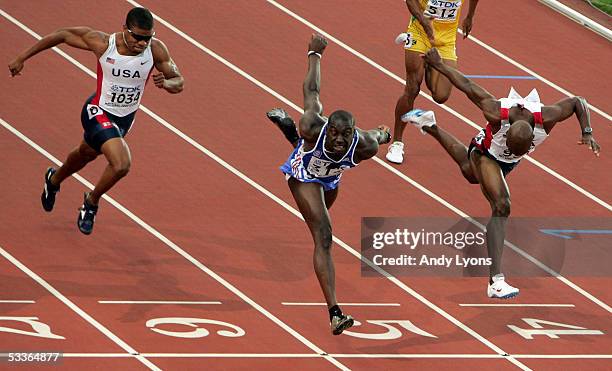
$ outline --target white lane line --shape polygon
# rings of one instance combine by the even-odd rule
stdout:
[[[146,356],[153,358],[159,357],[160,358],[323,358],[325,354],[305,353],[150,353]],[[296,370],[300,368],[296,366]]]
[[[223,303],[219,301],[125,301],[101,300],[97,303],[104,304],[142,304],[146,305],[150,304],[155,305],[217,305]]]
[[[62,353],[61,356],[68,358],[129,358],[134,356],[132,355],[122,353]],[[140,354],[141,356],[148,357],[144,354]]]
[[[459,306],[464,307],[575,307],[575,304],[481,304],[475,303],[473,304],[459,304]]]
[[[401,305],[398,303],[338,303],[338,305],[343,306],[392,306],[396,307]],[[328,303],[312,302],[283,302],[280,304],[287,306],[326,306]]]
[[[33,304],[36,302],[33,300],[0,300],[0,304]]]
[[[201,270],[269,319],[301,342],[316,353],[321,354],[325,353],[324,351],[272,314],[226,280],[196,259],[179,246],[141,219],[111,197],[105,194],[103,198],[121,212],[131,219],[137,224]],[[0,124],[12,133],[58,166],[62,164],[59,160],[1,118],[0,119]],[[88,188],[93,190],[94,185],[78,174],[71,175]],[[336,360],[331,357],[327,356],[326,359],[337,367],[343,370],[349,369]]]
[[[304,110],[297,105],[273,90],[241,69],[229,62],[159,16],[154,13],[154,18],[159,22],[173,31],[199,49],[203,51],[232,70],[245,78],[302,114]],[[167,128],[186,141],[221,164],[227,169],[278,203],[289,211],[303,220],[299,212],[277,197],[209,151],[198,143],[152,112],[141,105],[141,109]],[[393,166],[377,157],[373,157],[374,161],[460,216],[467,219],[473,224],[484,231],[486,227],[472,218],[467,214],[406,175]],[[612,313],[612,308],[583,289],[561,275],[515,245],[505,240],[504,244],[549,274],[555,277],[607,311]],[[334,241],[358,258],[362,259],[361,255],[349,246],[345,244],[334,236]],[[125,0],[137,7],[142,6],[133,0]],[[384,276],[390,276],[387,272],[380,270]],[[406,290],[410,288],[404,288],[397,279],[398,285]],[[390,280],[396,279],[391,276]]]
[[[522,354],[520,355],[514,355],[518,358],[529,359],[612,359],[612,354]]]
[[[395,74],[361,53],[346,44],[300,16],[273,0],[266,0],[266,1],[305,25],[323,35],[330,40],[337,44],[350,53],[356,56],[393,79],[405,85],[405,80]],[[609,204],[547,166],[530,156],[524,156],[525,159],[580,193],[610,211],[612,211],[612,205]],[[429,95],[420,90],[419,94],[446,111],[478,130],[482,129],[482,127],[448,106],[437,104],[430,95]],[[483,45],[483,47],[489,48],[504,58],[508,58],[475,38],[471,37],[475,42]],[[531,71],[525,68],[525,71],[540,79],[545,82],[549,81]],[[610,120],[610,116],[590,105],[589,106],[595,111],[600,113]],[[570,92],[564,91],[568,96],[573,96]],[[519,65],[515,61],[513,64]],[[132,3],[132,0],[127,1]]]
[[[311,353],[142,353],[141,355],[148,358],[323,358],[323,355]],[[496,354],[445,354],[441,353],[437,354],[410,354],[402,353],[376,354],[344,353],[342,354],[329,354],[336,358],[387,358],[391,359],[406,358],[411,358],[420,359],[424,358],[433,359],[501,359],[507,356]],[[612,354],[513,354],[512,357],[524,359],[612,359]],[[135,356],[123,353],[63,353],[62,356],[72,358],[124,358],[133,357]]]
[[[139,355],[137,351],[100,323],[65,296],[42,278],[31,270],[0,246],[0,254],[6,259],[13,264],[33,280],[40,285],[78,315],[116,344],[127,352],[128,354],[133,355],[142,363],[152,370],[162,370],[143,356]],[[0,122],[4,122],[1,118]]]
[[[480,358],[491,358],[495,359],[511,357],[523,359],[525,358],[532,359],[608,359],[612,358],[612,355],[608,354],[515,354],[507,355],[485,354],[403,354],[331,354],[337,358],[433,358],[431,359],[439,358],[465,358],[469,359]]]

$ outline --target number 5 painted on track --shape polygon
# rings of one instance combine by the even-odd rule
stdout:
[[[376,340],[393,340],[402,337],[402,333],[395,325],[421,336],[436,338],[437,337],[419,328],[410,321],[408,320],[367,320],[368,323],[375,325],[381,326],[387,329],[387,331],[383,333],[374,334],[354,332],[355,331],[346,330],[342,333],[350,336],[363,339]],[[355,321],[354,326],[359,326],[362,324],[358,321]]]
[[[234,331],[222,330],[217,331],[218,335],[226,337],[239,337],[245,335],[245,331],[241,328],[230,323],[208,319],[196,318],[168,317],[166,318],[157,318],[148,320],[145,325],[153,331],[168,336],[187,338],[199,338],[208,336],[210,332],[206,328],[201,328],[196,324],[211,324],[230,328]],[[175,324],[188,326],[196,329],[190,331],[169,331],[156,328],[156,326],[161,324]]]

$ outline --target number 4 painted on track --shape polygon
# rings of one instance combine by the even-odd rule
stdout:
[[[520,328],[514,325],[506,325],[511,329],[526,339],[533,339],[533,336],[538,335],[545,335],[553,339],[558,339],[560,335],[603,335],[604,333],[599,330],[592,330],[577,326],[531,318],[521,318],[534,329],[526,329]],[[558,327],[565,329],[544,329],[543,324]]]
[[[363,339],[378,340],[393,340],[402,337],[402,332],[397,328],[394,325],[405,329],[418,335],[435,338],[437,337],[419,328],[410,321],[408,320],[367,320],[368,323],[375,325],[381,326],[387,329],[387,331],[383,333],[374,334],[362,333],[346,330],[342,333],[350,336]],[[354,326],[359,326],[362,324],[358,321],[354,321]]]

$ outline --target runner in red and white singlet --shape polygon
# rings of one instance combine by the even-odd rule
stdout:
[[[501,260],[504,243],[506,222],[510,214],[510,194],[505,177],[516,165],[524,155],[531,152],[546,139],[556,124],[567,119],[573,115],[577,117],[581,131],[581,144],[586,144],[598,156],[601,148],[592,136],[588,106],[585,99],[581,97],[570,97],[548,106],[541,104],[537,91],[533,90],[527,97],[523,98],[513,88],[507,98],[498,99],[457,70],[443,63],[437,51],[434,47],[424,55],[425,63],[447,77],[455,87],[464,92],[471,101],[480,108],[488,124],[472,141],[469,148],[437,125],[433,111],[413,110],[402,116],[403,121],[412,123],[436,139],[459,166],[464,177],[471,183],[480,184],[481,189],[491,208],[492,216],[487,225],[487,246],[488,254],[491,259],[489,284],[487,288],[487,295],[491,298],[509,298],[518,295],[519,289],[509,285],[501,271]]]

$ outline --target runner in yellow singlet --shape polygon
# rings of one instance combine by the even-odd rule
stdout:
[[[402,139],[405,123],[401,121],[401,115],[413,109],[414,102],[420,90],[420,86],[424,75],[428,87],[434,100],[438,103],[445,103],[450,96],[452,85],[448,79],[433,69],[426,70],[423,62],[422,57],[432,46],[436,46],[445,64],[457,68],[457,58],[455,49],[457,29],[459,25],[460,15],[465,0],[405,0],[406,4],[412,16],[405,37],[405,52],[406,84],[403,94],[398,99],[395,110],[394,142],[390,145],[386,157],[388,161],[399,164],[403,162],[404,146]],[[473,17],[479,0],[467,0],[469,4],[468,13],[461,24],[465,39],[471,30]]]

